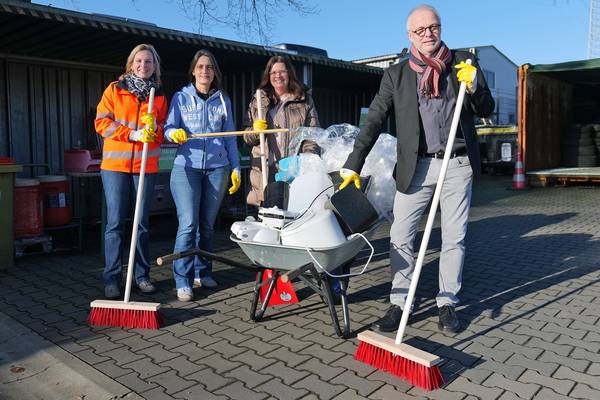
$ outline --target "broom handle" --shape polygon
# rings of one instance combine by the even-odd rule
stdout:
[[[403,311],[395,341],[396,345],[402,343],[402,341],[410,312],[414,299],[428,244],[439,202],[440,197],[455,139],[457,129],[459,122],[466,89],[466,85],[463,81],[460,86],[449,135],[439,176],[437,182],[429,212],[415,267],[413,273],[406,301],[404,305]],[[471,64],[470,58],[466,63]]]
[[[251,130],[237,131],[226,132],[204,133],[195,133],[190,135],[190,137],[209,137],[232,136],[240,136],[246,134],[262,134],[285,133],[289,133],[290,129],[269,129],[262,131]]]
[[[260,148],[261,165],[262,183],[262,187],[263,193],[266,187],[268,177],[267,172],[267,166],[265,142],[265,137],[264,132],[259,132]],[[262,89],[257,89],[255,94],[257,105],[257,119],[261,120],[265,119],[262,108],[262,104],[261,99]]]
[[[148,148],[148,143],[143,142],[143,147],[141,165],[139,175],[133,223],[128,263],[126,285],[124,297],[124,302],[128,304],[130,297],[135,257],[135,251],[137,242],[138,224],[140,223],[143,199],[145,171],[146,167]],[[148,112],[152,114],[155,93],[155,89],[151,87],[148,103]]]

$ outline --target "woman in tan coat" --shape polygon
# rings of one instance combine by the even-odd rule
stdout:
[[[251,100],[244,125],[249,129],[259,130],[280,128],[319,127],[318,115],[312,98],[302,83],[297,79],[294,68],[288,58],[283,56],[275,56],[270,58],[263,73],[262,79],[258,88],[262,91],[261,102],[264,120],[258,120],[257,103],[256,96]],[[274,177],[278,170],[278,161],[290,155],[288,150],[289,144],[297,133],[291,132],[265,135],[267,163],[269,182],[274,181]],[[252,146],[250,180],[252,188],[248,194],[247,200],[248,204],[260,205],[263,199],[259,135],[249,133],[244,135],[245,143]],[[314,141],[304,140],[300,147],[300,152],[320,153],[319,147]]]

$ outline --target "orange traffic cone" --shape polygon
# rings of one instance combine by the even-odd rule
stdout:
[[[277,278],[275,287],[267,305],[269,306],[287,304],[293,304],[298,303],[298,299],[291,282],[283,282],[279,276]],[[264,303],[269,285],[265,285],[261,287],[259,299],[263,305]],[[272,278],[273,274],[273,270],[269,269],[266,269],[262,279],[262,282]]]
[[[524,174],[523,165],[521,157],[520,151],[518,151],[516,156],[516,160],[514,173],[512,183],[512,189],[515,190],[523,189],[527,189],[527,185],[526,178]]]

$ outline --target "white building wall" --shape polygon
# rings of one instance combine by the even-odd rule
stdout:
[[[518,75],[517,66],[510,61],[497,50],[493,47],[489,46],[477,47],[477,55],[481,69],[485,71],[493,72],[495,78],[493,82],[487,82],[496,101],[496,109],[494,114],[491,118],[494,123],[501,124],[516,124],[517,114],[517,97]]]

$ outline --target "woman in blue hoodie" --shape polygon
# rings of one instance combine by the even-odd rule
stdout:
[[[175,94],[171,102],[165,128],[165,136],[169,141],[179,144],[171,175],[170,186],[177,210],[179,224],[174,249],[174,253],[197,247],[207,251],[212,251],[212,240],[215,221],[229,180],[233,183],[229,190],[229,194],[235,193],[240,185],[240,170],[239,155],[235,136],[193,137],[193,133],[215,133],[235,130],[230,100],[222,89],[222,76],[214,56],[207,50],[200,50],[195,54],[190,65],[189,72],[191,83]],[[199,279],[201,286],[212,288],[218,285],[212,277],[212,261],[199,256],[192,256],[177,260],[172,264],[177,291],[177,296],[180,301],[192,301],[194,278]]]

